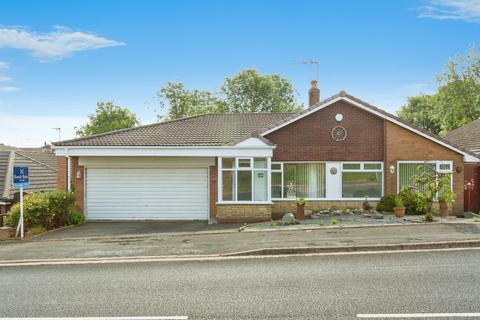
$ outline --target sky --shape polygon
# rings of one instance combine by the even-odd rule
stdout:
[[[61,128],[61,139],[74,138],[74,128],[87,122],[87,115],[95,112],[97,101],[112,101],[135,112],[143,124],[155,122],[157,113],[164,113],[155,98],[156,93],[167,81],[183,82],[187,88],[217,91],[225,78],[247,68],[255,68],[262,73],[277,73],[290,80],[295,88],[297,101],[306,104],[310,78],[308,67],[294,62],[316,60],[320,66],[318,78],[322,100],[343,90],[392,113],[405,103],[408,96],[435,92],[436,78],[450,58],[459,53],[466,53],[471,46],[480,46],[480,0],[374,0],[304,1],[300,0],[172,1],[121,0],[43,1],[1,0],[0,5],[0,143],[18,146],[39,146],[59,138],[56,128]]]

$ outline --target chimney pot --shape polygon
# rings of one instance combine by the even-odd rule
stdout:
[[[317,80],[312,80],[311,83],[311,87],[309,90],[309,106],[312,106],[320,102],[320,91],[318,87],[317,86]]]

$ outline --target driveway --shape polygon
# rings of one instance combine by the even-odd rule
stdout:
[[[56,231],[50,233],[39,237],[35,240],[48,240],[57,239],[80,238],[105,237],[133,235],[146,235],[166,233],[171,233],[213,231],[222,231],[235,230],[239,228],[242,224],[209,224],[204,221],[132,221],[114,222],[110,221],[108,222],[88,222],[82,225],[77,226]]]

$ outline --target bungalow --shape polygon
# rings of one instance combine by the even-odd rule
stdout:
[[[385,194],[397,193],[404,185],[408,184],[418,165],[427,161],[439,171],[452,172],[452,187],[457,197],[452,210],[454,214],[463,214],[463,172],[465,163],[480,162],[478,156],[452,144],[434,134],[412,126],[397,117],[348,94],[343,91],[323,101],[319,101],[319,90],[314,80],[310,92],[310,107],[296,114],[277,113],[207,114],[153,124],[55,143],[58,174],[58,188],[77,191],[76,208],[84,212],[88,220],[131,220],[135,219],[204,220],[224,222],[269,220],[272,216],[295,210],[295,198],[304,197],[308,208],[361,206],[366,195],[372,203]]]

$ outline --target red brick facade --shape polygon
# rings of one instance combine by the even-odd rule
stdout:
[[[329,106],[309,115],[266,136],[270,141],[276,145],[273,156],[273,160],[280,161],[384,161],[384,120],[370,113],[343,101],[339,101]],[[345,140],[338,142],[333,140],[331,134],[332,129],[337,126],[343,126],[348,134]],[[343,120],[339,123],[335,119],[335,114],[343,114]]]
[[[76,200],[74,206],[74,210],[79,212],[83,212],[84,208],[84,168],[78,164],[78,157],[70,157],[71,167],[72,189],[76,194]],[[68,176],[68,169],[67,158],[63,156],[59,156],[57,159],[57,189],[65,191],[68,190],[68,184],[67,186]]]

